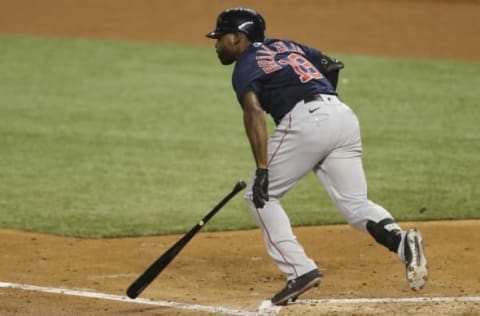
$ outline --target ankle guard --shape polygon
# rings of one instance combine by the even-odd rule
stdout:
[[[366,227],[371,236],[380,244],[386,247],[393,252],[397,252],[401,239],[401,231],[395,223],[393,219],[388,218],[376,223],[370,220],[367,222]]]

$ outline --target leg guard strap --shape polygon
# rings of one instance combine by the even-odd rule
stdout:
[[[371,236],[380,244],[387,248],[391,251],[396,253],[398,249],[401,239],[401,231],[396,227],[392,228],[390,224],[395,224],[393,219],[388,218],[376,223],[370,220],[367,222],[366,227]]]

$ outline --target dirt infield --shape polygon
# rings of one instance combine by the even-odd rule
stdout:
[[[358,53],[398,56],[411,56],[429,58],[480,60],[480,45],[477,39],[480,32],[480,0],[369,0],[365,1],[345,0],[298,0],[294,5],[288,0],[243,1],[223,0],[186,0],[181,2],[174,0],[46,0],[42,1],[28,0],[0,0],[0,32],[123,39],[142,41],[182,43],[213,46],[213,42],[202,36],[213,28],[217,14],[224,8],[241,5],[256,7],[267,19],[267,36],[287,37],[322,49],[327,52]]]
[[[224,307],[223,314],[253,312],[276,291],[284,285],[283,277],[268,257],[259,230],[221,233],[200,233],[184,251],[141,296],[153,300],[151,305],[111,300],[124,295],[126,287],[160,254],[177,240],[179,236],[113,239],[77,239],[0,229],[0,315],[217,315],[218,307]],[[480,315],[480,221],[429,222],[425,223],[402,223],[403,227],[418,226],[424,234],[431,271],[429,284],[422,292],[414,293],[407,289],[402,266],[395,256],[375,244],[371,238],[346,226],[304,227],[295,229],[298,238],[324,271],[326,277],[321,286],[302,296],[302,302],[280,309],[279,315],[379,315],[388,314],[411,315]],[[408,1],[303,0],[297,1],[263,1],[241,1],[242,5],[257,7],[266,18],[268,34],[290,38],[319,47],[324,51],[480,61],[480,41],[474,40],[480,32],[480,1],[455,0]],[[115,0],[43,0],[0,0],[0,33],[71,36],[214,45],[202,36],[213,27],[216,15],[222,8],[238,5],[237,1]],[[77,296],[48,292],[58,288],[75,289]],[[377,298],[394,298],[391,302],[373,300]],[[356,303],[350,300],[356,298],[371,299]],[[95,297],[85,297],[84,293],[98,293]],[[22,285],[35,285],[42,288],[27,288]]]
[[[429,284],[422,292],[414,293],[407,288],[404,278],[404,269],[396,257],[374,243],[368,236],[343,225],[319,227],[297,228],[295,232],[310,254],[320,265],[326,276],[321,286],[305,294],[301,299],[388,298],[451,297],[480,296],[480,236],[478,232],[480,221],[416,223],[425,237],[431,271]],[[126,288],[149,264],[181,236],[114,239],[76,239],[7,230],[1,230],[0,235],[3,244],[0,263],[1,281],[19,284],[30,284],[54,288],[80,289],[123,296]],[[283,286],[284,280],[265,252],[259,230],[253,231],[199,234],[182,253],[141,296],[157,300],[234,308],[253,312],[277,290]],[[128,304],[97,299],[69,297],[35,292],[0,288],[0,315],[128,315],[133,314],[154,315],[185,315],[207,314],[196,311]],[[282,308],[280,315],[333,314],[378,315],[395,311],[404,314],[425,314],[431,311],[436,315],[473,315],[480,310],[479,302],[439,302],[375,304],[330,304],[310,303]]]

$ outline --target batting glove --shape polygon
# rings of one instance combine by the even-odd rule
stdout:
[[[269,200],[268,191],[268,169],[257,168],[256,175],[252,190],[253,190],[253,202],[257,208],[264,208],[265,202]]]

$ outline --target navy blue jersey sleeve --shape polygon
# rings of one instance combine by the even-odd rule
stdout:
[[[258,92],[256,86],[255,81],[262,77],[265,74],[256,62],[255,57],[255,50],[252,50],[242,55],[236,63],[232,78],[232,84],[236,94],[239,103],[242,104],[242,100],[244,95],[249,91],[253,91]]]

